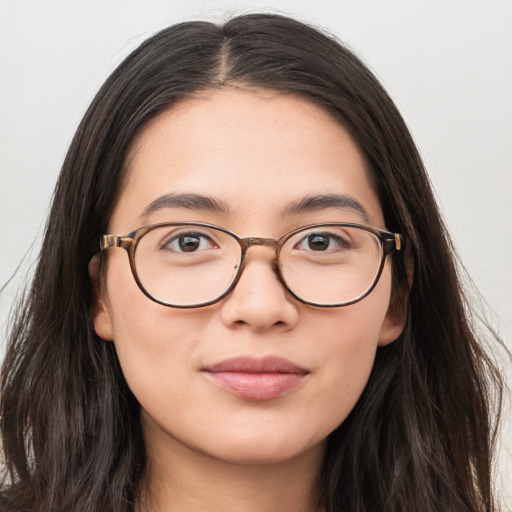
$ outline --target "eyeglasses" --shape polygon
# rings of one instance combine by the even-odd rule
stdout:
[[[230,293],[242,275],[248,250],[254,246],[268,247],[275,252],[274,269],[278,278],[292,295],[303,303],[320,307],[338,307],[352,304],[366,297],[377,284],[387,257],[402,248],[404,240],[402,235],[363,225],[348,223],[315,224],[295,229],[278,239],[262,238],[241,238],[224,228],[204,223],[192,222],[177,222],[156,224],[140,228],[124,236],[111,234],[102,236],[100,244],[101,250],[119,247],[127,251],[133,276],[141,291],[150,299],[165,306],[179,308],[195,308],[214,304]]]

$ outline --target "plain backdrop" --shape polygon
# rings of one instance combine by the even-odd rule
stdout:
[[[0,0],[0,287],[7,282],[23,259],[20,270],[0,296],[1,320],[4,326],[8,307],[20,283],[27,278],[35,260],[53,187],[72,135],[97,89],[122,58],[152,33],[172,23],[193,19],[221,21],[235,14],[262,10],[292,15],[330,31],[356,51],[380,79],[404,115],[423,156],[448,225],[466,268],[490,307],[490,318],[510,346],[512,319],[512,0],[437,0],[367,1],[345,0],[260,1],[128,0]],[[503,430],[503,445],[498,486],[512,511],[512,425],[509,408]],[[510,376],[510,363],[503,368]],[[2,326],[0,346],[5,338]]]

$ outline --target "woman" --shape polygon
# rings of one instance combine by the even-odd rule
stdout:
[[[494,431],[491,403],[501,390],[500,377],[482,348],[466,311],[451,248],[417,150],[395,106],[373,76],[355,56],[330,38],[292,19],[270,15],[249,15],[235,18],[220,27],[209,23],[186,23],[165,29],[135,50],[107,80],[84,117],[70,148],[59,179],[32,288],[18,309],[2,374],[2,437],[7,472],[3,490],[6,510],[55,511],[172,511],[177,510],[384,511],[495,510],[490,475]]]

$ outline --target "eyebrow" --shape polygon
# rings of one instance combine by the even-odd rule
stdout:
[[[360,202],[351,196],[340,194],[327,194],[325,195],[320,195],[308,196],[287,206],[284,211],[284,215],[289,215],[301,213],[317,212],[325,209],[334,208],[342,209],[352,211],[361,216],[365,222],[369,222],[369,216],[366,210]]]
[[[166,194],[159,197],[150,203],[144,210],[142,216],[144,217],[163,209],[169,208],[218,213],[229,214],[230,210],[229,206],[221,200],[212,197],[199,194],[189,193],[183,194]],[[340,194],[325,194],[319,195],[307,196],[286,206],[283,211],[283,216],[305,213],[315,212],[331,208],[342,209],[352,211],[361,216],[365,222],[369,222],[369,215],[361,203],[351,196]]]
[[[203,211],[215,213],[229,213],[229,207],[223,202],[215,198],[198,194],[188,193],[184,194],[166,194],[159,197],[150,203],[144,210],[142,215],[147,216],[162,209],[169,208],[181,209],[195,211]]]

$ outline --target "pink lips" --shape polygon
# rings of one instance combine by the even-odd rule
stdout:
[[[296,387],[307,375],[308,371],[283,358],[271,356],[263,358],[239,357],[226,360],[207,368],[204,370],[212,381],[222,389],[247,399],[260,400],[266,400],[278,397]]]

